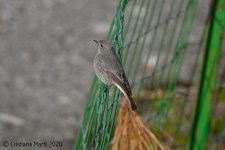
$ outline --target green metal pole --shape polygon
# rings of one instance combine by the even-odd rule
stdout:
[[[189,141],[188,150],[205,150],[208,133],[210,117],[212,98],[213,100],[213,93],[216,87],[216,79],[217,63],[220,56],[220,53],[225,20],[225,0],[212,0],[210,13],[208,19],[205,37],[204,55],[201,76],[199,90],[197,99],[197,103],[192,127],[191,131],[191,135]]]

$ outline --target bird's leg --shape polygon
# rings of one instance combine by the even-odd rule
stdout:
[[[105,84],[103,92],[106,93],[108,90],[109,92],[109,88],[108,85]]]

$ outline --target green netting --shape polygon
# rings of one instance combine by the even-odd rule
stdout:
[[[224,33],[224,8],[217,8],[224,3],[220,0],[218,5],[212,7],[218,11],[216,17],[209,13],[212,22],[217,24],[221,28],[215,36],[209,35],[209,21],[201,23],[200,34],[193,42],[190,37],[194,34],[196,15],[196,9],[199,4],[197,0],[134,0],[130,1],[124,0],[119,0],[116,10],[107,38],[116,48],[116,53],[124,65],[124,68],[131,84],[134,98],[139,108],[138,112],[146,122],[151,124],[156,127],[156,135],[158,129],[169,135],[170,139],[159,135],[160,140],[165,143],[173,149],[190,149],[197,148],[201,149],[204,147],[206,140],[210,143],[209,149],[219,149],[224,138],[225,112],[222,117],[214,118],[218,106],[225,97],[224,82],[225,73],[224,69],[218,78],[215,76],[217,69],[208,70],[214,74],[207,75],[207,62],[210,68],[214,68],[217,61],[213,57],[219,58],[222,47],[218,48],[216,52],[211,50],[212,54],[206,55],[208,39],[213,38],[217,45],[221,44],[223,40],[218,41],[218,34]],[[118,89],[111,87],[110,89],[94,77],[88,96],[84,113],[81,120],[81,125],[76,136],[75,150],[86,149],[91,149],[104,150],[109,148],[115,126],[118,109],[118,99],[120,95]],[[215,86],[204,89],[205,84],[211,79],[216,82]],[[198,113],[204,113],[211,109],[211,106],[214,108],[212,113],[198,116]],[[209,119],[211,115],[211,125],[212,129],[208,130],[209,126],[205,125]],[[215,99],[213,105],[210,105],[211,99]],[[217,124],[216,132],[211,132]],[[211,136],[207,139],[206,137],[208,131]],[[198,141],[200,136],[205,136],[202,140]],[[215,94],[206,95],[215,91]],[[205,104],[205,99],[209,100]],[[207,96],[198,96],[202,94]],[[222,65],[217,68],[224,67]]]

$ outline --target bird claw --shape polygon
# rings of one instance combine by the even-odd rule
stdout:
[[[106,86],[105,84],[103,92],[105,93],[108,92],[109,89],[107,84]]]

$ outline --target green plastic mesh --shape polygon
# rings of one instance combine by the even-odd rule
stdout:
[[[214,80],[215,78],[220,85],[216,85],[217,89],[213,89],[216,94],[211,95],[215,100],[212,106],[214,111],[207,115],[211,116],[212,127],[215,124],[220,126],[216,128],[216,132],[210,131],[215,129],[206,130],[202,136],[209,132],[211,138],[206,139],[202,142],[194,142],[195,137],[198,130],[198,122],[205,119],[201,116],[197,116],[199,99],[205,98],[198,98],[199,92],[208,93],[212,88],[201,92],[201,82],[206,81],[201,68],[204,68],[202,62],[210,60],[203,54],[207,46],[206,41],[210,26],[208,22],[202,24],[200,35],[195,41],[190,40],[190,33],[194,32],[195,26],[193,26],[198,4],[197,0],[119,0],[116,10],[107,38],[116,48],[116,52],[123,64],[131,85],[135,102],[139,108],[138,112],[144,121],[148,122],[159,129],[168,134],[170,138],[158,136],[162,142],[167,144],[173,149],[192,149],[190,145],[204,145],[204,142],[213,143],[207,148],[211,148],[219,149],[222,141],[222,134],[224,131],[225,119],[225,113],[215,121],[213,116],[216,115],[218,104],[221,103],[221,99],[225,99],[224,80],[225,74],[223,68],[221,78],[214,76],[208,76]],[[80,127],[76,136],[75,150],[85,149],[91,149],[104,150],[109,148],[116,122],[117,114],[119,108],[118,101],[120,94],[118,89],[110,86],[110,90],[94,76],[87,100]],[[220,32],[224,31],[224,18],[218,23],[223,28]],[[216,55],[220,56],[224,55],[224,51],[217,50]],[[204,109],[198,111],[203,112],[210,108],[204,106]],[[214,59],[208,65],[212,64],[216,64]],[[214,22],[217,18],[213,18],[210,22]],[[213,70],[216,74],[217,70]],[[195,118],[198,118],[197,123]]]

